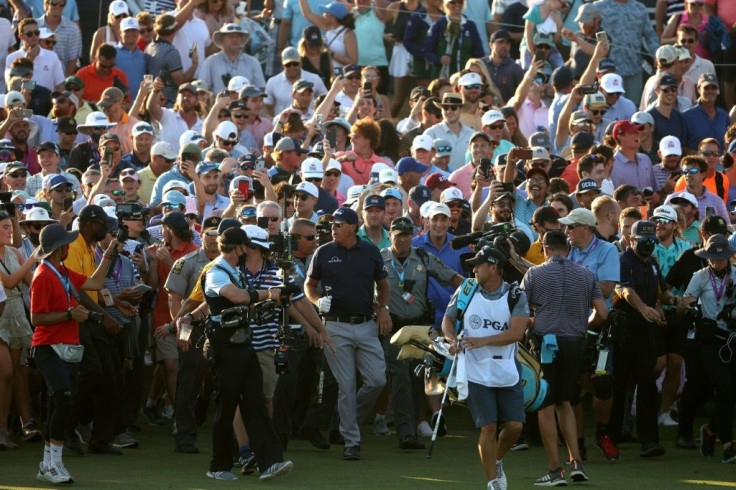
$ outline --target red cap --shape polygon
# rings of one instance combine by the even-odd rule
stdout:
[[[618,138],[621,134],[635,132],[639,131],[640,125],[632,122],[628,120],[619,120],[614,126],[612,132],[612,136],[614,139]]]
[[[450,181],[443,175],[437,172],[431,174],[426,178],[425,182],[425,186],[432,190],[437,189],[444,190],[452,186],[455,186],[456,184]]]

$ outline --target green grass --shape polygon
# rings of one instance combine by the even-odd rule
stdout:
[[[362,462],[345,462],[341,460],[341,448],[334,446],[328,451],[315,450],[307,441],[291,441],[286,456],[294,462],[295,468],[291,474],[264,484],[255,477],[241,477],[238,482],[216,482],[205,477],[211,453],[209,421],[202,430],[199,439],[200,455],[186,455],[173,452],[174,442],[169,428],[144,426],[142,432],[135,435],[141,442],[140,449],[124,450],[124,457],[89,455],[79,457],[65,456],[65,463],[75,479],[74,487],[95,489],[216,488],[241,488],[245,486],[260,485],[283,489],[327,488],[334,489],[485,488],[486,482],[476,451],[477,434],[472,428],[469,414],[465,409],[452,407],[448,423],[452,434],[438,440],[432,460],[426,459],[426,451],[402,451],[398,449],[396,436],[380,437],[373,435],[370,426],[363,427]],[[585,465],[591,481],[581,486],[593,488],[662,489],[691,488],[698,484],[708,487],[736,487],[736,466],[720,464],[720,450],[716,449],[716,457],[704,458],[696,452],[674,448],[675,428],[661,429],[661,437],[668,454],[655,460],[643,460],[637,456],[638,444],[626,444],[621,446],[621,462],[607,463],[588,438],[589,462]],[[16,451],[0,453],[0,488],[47,488],[51,486],[36,481],[35,476],[42,454],[41,443],[25,443]],[[533,447],[528,451],[508,454],[504,461],[510,488],[530,488],[534,480],[546,471],[546,459],[542,447]]]

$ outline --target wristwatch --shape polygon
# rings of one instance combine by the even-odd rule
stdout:
[[[72,320],[72,309],[70,306],[67,311],[67,320]]]

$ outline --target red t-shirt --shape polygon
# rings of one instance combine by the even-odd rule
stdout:
[[[73,295],[68,298],[67,293],[61,281],[55,272],[43,262],[37,268],[33,276],[30,291],[31,304],[30,309],[31,313],[46,313],[66,311],[71,307],[77,306],[77,302]],[[60,343],[71,344],[79,344],[79,323],[75,320],[68,320],[63,322],[48,326],[36,325],[33,333],[32,346],[49,345]],[[67,277],[76,289],[79,291],[88,278],[61,265],[58,270],[61,275]]]
[[[163,286],[165,283],[170,271],[170,267],[166,266],[163,262],[159,261],[158,265],[159,287],[153,314],[153,321],[152,330],[167,323],[172,321],[168,300],[168,294]],[[198,249],[197,245],[192,242],[183,242],[175,249],[169,250],[171,257],[174,261]]]

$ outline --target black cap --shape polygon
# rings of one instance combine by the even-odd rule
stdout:
[[[364,202],[363,209],[367,209],[370,207],[379,207],[385,210],[385,199],[378,195],[371,195],[366,198]]]
[[[565,233],[559,230],[552,230],[545,233],[542,241],[543,245],[555,247],[566,246],[568,245],[568,241]]]
[[[593,135],[587,132],[579,132],[574,135],[571,139],[571,146],[573,150],[581,150],[588,149],[594,146],[595,142]]]
[[[217,230],[222,219],[221,217],[217,216],[210,216],[203,221],[202,226],[202,232],[213,230]]]
[[[217,229],[219,235],[223,235],[224,231],[230,228],[239,228],[242,224],[236,219],[226,218],[221,220],[219,224]]]
[[[247,110],[248,108],[245,102],[241,100],[234,100],[229,103],[228,108],[231,111],[236,109],[243,110]]]
[[[442,117],[441,102],[439,98],[435,97],[428,97],[424,102],[422,108],[425,111],[438,117]]]
[[[236,228],[229,228],[222,233],[220,240],[221,244],[234,246],[241,245],[248,245],[250,242],[246,233],[242,228],[238,227]]]
[[[109,217],[102,207],[95,205],[86,205],[81,211],[79,215],[79,222],[81,223],[88,222],[94,220],[104,221],[107,222]]]
[[[63,117],[58,120],[57,131],[66,134],[70,134],[78,132],[76,120],[72,117]]]
[[[308,46],[312,47],[321,46],[323,43],[321,33],[318,27],[311,25],[303,29],[303,38]]]
[[[501,29],[496,31],[492,34],[490,38],[490,42],[492,43],[498,40],[505,39],[511,41],[512,39],[509,32],[505,30]]]
[[[712,215],[706,217],[700,224],[699,228],[701,232],[712,234],[719,234],[729,236],[728,225],[725,219],[720,216],[716,215]]]
[[[357,213],[348,207],[343,206],[337,209],[332,215],[332,221],[342,221],[349,224],[359,224],[359,219]]]
[[[559,218],[559,214],[555,208],[551,206],[541,206],[535,210],[532,219],[532,223],[538,224],[549,223],[557,223]]]
[[[53,151],[56,155],[60,154],[60,151],[58,145],[54,142],[50,141],[46,141],[42,143],[36,148],[36,152],[39,153],[42,151]]]
[[[412,188],[411,188],[408,194],[408,198],[419,206],[420,206],[431,199],[431,192],[429,188],[423,185],[418,185]]]
[[[393,220],[390,227],[390,231],[392,235],[405,234],[405,233],[412,234],[413,232],[413,225],[410,219],[405,217],[398,217]]]
[[[162,220],[162,225],[166,226],[174,230],[185,229],[189,227],[189,224],[184,213],[178,211],[174,211],[164,216]]]
[[[480,249],[473,258],[466,260],[466,263],[470,265],[476,265],[486,263],[490,263],[495,264],[502,268],[505,265],[507,260],[504,254],[500,251],[487,245]]]

